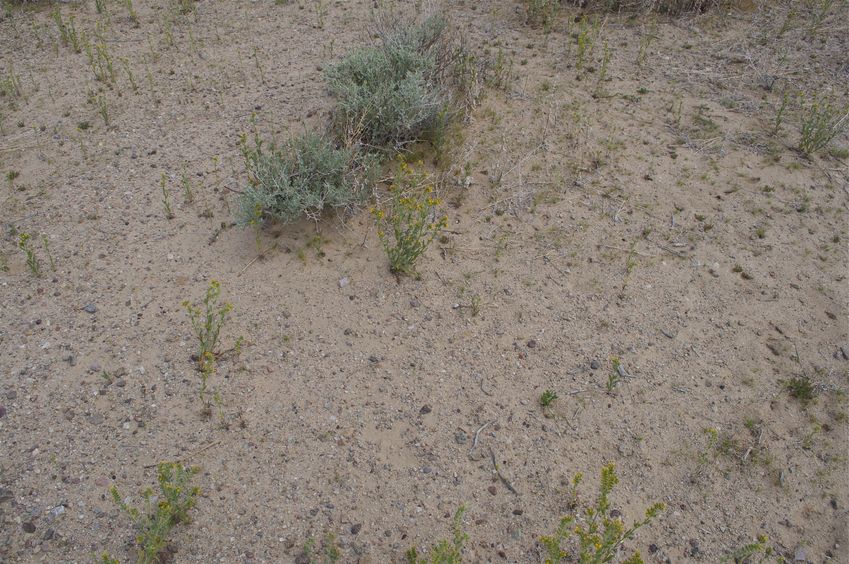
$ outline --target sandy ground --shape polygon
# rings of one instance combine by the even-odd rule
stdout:
[[[849,27],[845,5],[836,4],[814,33],[804,5],[787,21],[788,6],[679,19],[608,17],[582,69],[576,69],[575,11],[565,11],[549,34],[526,25],[520,4],[506,0],[449,3],[449,15],[477,54],[511,61],[513,79],[502,89],[489,88],[464,125],[443,190],[451,231],[421,259],[419,280],[391,276],[368,214],[268,228],[260,235],[233,226],[236,192],[247,182],[237,141],[255,126],[266,139],[324,125],[330,105],[320,68],[366,42],[372,2],[198,2],[194,13],[179,15],[169,3],[138,1],[136,25],[121,2],[107,2],[108,18],[89,1],[60,4],[61,14],[93,37],[97,26],[117,74],[113,87],[96,80],[84,54],[61,44],[49,6],[11,9],[0,22],[0,78],[16,77],[21,91],[0,97],[3,236],[0,251],[0,562],[88,562],[104,551],[132,562],[133,525],[109,498],[111,484],[138,502],[138,491],[155,484],[155,462],[179,459],[202,468],[195,482],[203,489],[190,523],[174,529],[170,556],[176,562],[286,562],[295,560],[308,540],[334,534],[344,562],[395,562],[414,544],[424,548],[449,535],[451,515],[465,503],[466,562],[540,562],[539,536],[552,532],[568,507],[567,482],[576,471],[586,475],[582,498],[591,500],[601,465],[613,460],[621,480],[613,504],[629,522],[658,500],[668,509],[625,547],[640,550],[647,562],[715,562],[766,533],[773,548],[792,561],[849,562],[847,256],[847,163],[826,154],[808,160],[795,150],[802,109],[795,92],[828,94],[847,103]],[[190,358],[197,348],[181,300],[198,301],[212,278],[234,310],[222,333],[222,349],[245,337],[241,355],[224,357],[209,385],[219,391],[223,407],[205,418],[198,396],[200,378]],[[807,405],[788,395],[783,382],[802,375],[813,381],[816,400]],[[20,231],[31,234],[43,275],[33,276],[17,243]],[[773,131],[784,90],[792,93],[783,122]],[[162,174],[175,214],[169,221],[162,208]],[[494,472],[490,451],[517,493],[511,493]],[[547,388],[560,396],[548,410],[537,402]],[[625,374],[607,391],[615,358]],[[184,202],[183,177],[190,183],[195,201]]]

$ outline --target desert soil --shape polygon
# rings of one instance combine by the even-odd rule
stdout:
[[[137,0],[133,23],[123,2],[107,1],[107,14],[97,14],[94,1],[58,3],[62,17],[93,37],[97,28],[114,64],[115,84],[97,81],[84,55],[61,43],[50,5],[9,6],[0,23],[2,213],[0,261],[0,562],[87,562],[106,552],[123,561],[133,561],[133,525],[108,494],[113,484],[138,505],[142,489],[155,486],[155,462],[175,459],[201,468],[195,480],[202,491],[190,523],[174,528],[168,555],[176,562],[291,562],[310,539],[336,538],[343,562],[398,562],[413,544],[425,549],[450,534],[451,515],[465,503],[466,562],[540,562],[540,539],[569,511],[568,480],[582,471],[582,502],[592,501],[602,464],[614,461],[620,479],[612,505],[630,523],[652,502],[665,502],[665,512],[624,546],[650,562],[716,562],[765,534],[771,547],[792,561],[849,562],[847,236],[849,172],[839,153],[805,158],[795,149],[807,94],[847,102],[849,35],[846,4],[837,2],[815,31],[806,2],[781,3],[679,18],[607,16],[582,69],[577,69],[577,10],[565,8],[549,33],[527,24],[521,3],[506,0],[448,3],[448,15],[477,55],[507,61],[503,88],[488,87],[459,130],[441,186],[450,228],[419,262],[420,279],[391,276],[367,209],[351,217],[266,227],[260,234],[234,226],[235,199],[248,180],[237,142],[244,132],[270,139],[325,125],[331,104],[320,69],[368,41],[373,2],[197,2],[193,13],[179,14],[169,2]],[[181,301],[198,301],[213,278],[234,308],[220,338],[222,351],[244,337],[240,354],[223,355],[210,382],[222,402],[206,417],[198,396],[197,343]],[[808,377],[816,397],[807,404],[787,392],[788,380]],[[43,272],[34,277],[17,243],[27,232]],[[513,494],[494,472],[490,451],[513,488]],[[791,94],[781,123],[774,127],[784,91]],[[538,403],[546,389],[559,396],[548,409]],[[163,176],[175,217],[163,211]],[[183,198],[185,176],[195,201]]]

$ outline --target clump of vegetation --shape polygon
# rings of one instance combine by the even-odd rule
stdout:
[[[600,10],[618,12],[641,13],[649,13],[653,12],[674,15],[693,13],[703,13],[716,8],[732,8],[736,5],[742,4],[741,0],[566,0],[587,10]]]
[[[746,545],[734,551],[724,558],[722,562],[727,562],[732,561],[736,564],[742,564],[746,563],[753,564],[759,564],[772,561],[776,556],[772,547],[767,544],[769,540],[766,535],[760,535],[755,542]],[[778,560],[783,562],[783,559]]]
[[[191,324],[199,342],[199,351],[197,356],[199,369],[207,376],[210,371],[210,363],[214,362],[215,356],[214,350],[218,342],[220,331],[226,321],[227,316],[232,309],[232,304],[226,303],[219,306],[218,301],[220,294],[220,283],[216,280],[212,280],[206,292],[201,306],[194,305],[187,300],[182,303],[190,318]]]
[[[195,505],[197,495],[201,492],[199,488],[190,485],[191,479],[199,470],[195,468],[187,468],[179,463],[162,463],[158,465],[157,478],[160,491],[156,496],[150,487],[141,494],[146,505],[141,509],[130,505],[124,500],[115,486],[111,487],[111,495],[120,508],[128,514],[138,529],[136,540],[138,552],[138,563],[143,564],[152,564],[160,561],[161,554],[167,545],[169,534],[175,525],[190,522],[188,513]]]
[[[802,119],[798,147],[805,155],[812,155],[824,149],[839,135],[849,127],[849,105],[839,108],[824,100],[813,100]]]
[[[541,25],[546,31],[550,30],[556,18],[560,5],[560,0],[527,0],[526,5],[527,16],[528,22],[534,25]]]
[[[612,463],[602,467],[599,494],[594,504],[575,514],[563,517],[557,530],[553,535],[539,539],[547,553],[546,563],[558,564],[570,558],[583,564],[599,564],[611,561],[618,553],[623,543],[633,538],[638,529],[650,523],[664,508],[664,504],[656,503],[646,510],[644,519],[634,522],[630,527],[626,527],[622,519],[611,515],[609,495],[619,481]],[[634,564],[643,562],[638,551],[622,562],[624,564]],[[577,538],[576,547],[563,546],[573,537]],[[575,488],[580,481],[578,476],[573,481]]]
[[[540,395],[539,402],[542,408],[546,408],[550,407],[558,397],[556,392],[547,389]]]
[[[816,388],[807,376],[796,376],[786,381],[782,382],[783,387],[791,397],[798,400],[804,408],[816,398]]]
[[[41,264],[35,253],[35,251],[31,243],[31,235],[22,231],[19,236],[18,243],[19,248],[24,252],[26,259],[26,263],[33,275],[37,277],[41,276]]]
[[[317,220],[326,208],[347,209],[362,201],[367,192],[366,188],[374,180],[377,169],[377,158],[362,153],[354,146],[339,147],[323,135],[306,133],[292,139],[289,143],[281,147],[270,146],[267,150],[263,148],[263,143],[257,136],[254,147],[249,147],[246,136],[242,136],[242,151],[249,174],[250,183],[239,198],[239,222],[243,225],[255,225],[269,219],[274,219],[285,223],[294,221],[304,216]]]
[[[383,207],[374,208],[372,212],[377,224],[378,234],[389,259],[391,271],[396,274],[414,274],[416,261],[424,253],[439,231],[447,226],[447,217],[437,218],[435,209],[442,203],[433,194],[433,187],[428,176],[424,172],[417,171],[407,163],[402,162],[390,191],[390,198]]]
[[[450,117],[451,97],[449,82],[453,68],[461,52],[452,43],[447,34],[448,21],[439,13],[426,17],[419,25],[405,21],[391,21],[391,14],[378,19],[379,44],[358,49],[327,70],[326,76],[331,92],[337,99],[335,118],[336,126],[349,137],[358,139],[371,147],[395,149],[404,145],[432,138]]]
[[[453,537],[451,541],[444,539],[431,549],[430,559],[420,558],[416,547],[410,548],[405,554],[405,558],[408,564],[426,564],[429,562],[433,564],[458,564],[462,563],[462,554],[464,543],[469,539],[468,535],[464,532],[462,520],[466,510],[465,506],[461,505],[454,514],[452,527]]]

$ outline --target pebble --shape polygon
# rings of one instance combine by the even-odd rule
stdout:
[[[594,370],[598,369],[600,366],[599,362],[596,360],[592,360],[590,364],[590,368]]]
[[[416,298],[410,300],[410,306],[414,308],[418,308],[420,305],[420,304],[419,300],[415,299]]]
[[[425,474],[429,474],[432,472],[432,468],[428,466],[426,466],[422,468],[422,472]]]
[[[62,515],[65,511],[65,505],[59,505],[50,510],[49,515],[49,520],[53,520],[57,518]]]
[[[359,533],[362,527],[362,524],[359,523],[352,525],[350,529],[351,533],[351,534],[356,535]]]
[[[100,363],[95,362],[90,365],[89,370],[90,373],[98,373],[102,372],[102,367]]]
[[[349,281],[350,282],[348,277],[342,277],[338,282],[339,288],[344,288],[349,285]]]
[[[491,495],[495,496],[497,493],[497,488],[493,485],[492,485],[488,487],[487,490]]]
[[[512,513],[513,513],[513,515],[519,516],[523,515],[523,510],[521,509],[514,509]]]
[[[34,533],[36,529],[34,524],[31,522],[23,522],[22,527],[23,531],[27,533]]]
[[[801,562],[807,562],[807,554],[804,548],[800,546],[795,549],[794,561]]]
[[[422,406],[420,410],[420,414],[426,415],[432,412],[432,408],[431,406],[426,404]]]
[[[84,311],[90,314],[93,314],[97,312],[97,307],[93,304],[87,304],[83,309],[85,310]]]
[[[6,393],[6,399],[11,400],[15,400],[17,397],[17,393],[15,390],[11,390]]]
[[[5,417],[5,416],[7,412],[6,408],[4,405],[0,405],[0,418]]]
[[[467,443],[468,439],[468,436],[465,431],[459,430],[454,433],[454,439],[456,443],[461,445]]]
[[[537,341],[533,339],[531,339],[527,341],[527,347],[532,349],[537,347]]]

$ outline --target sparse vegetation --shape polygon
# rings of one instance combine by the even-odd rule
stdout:
[[[463,528],[463,518],[466,511],[466,507],[461,505],[454,514],[452,525],[453,538],[450,541],[446,539],[442,540],[430,550],[430,557],[420,557],[417,548],[413,547],[408,550],[405,554],[405,558],[408,564],[461,564],[464,544],[469,538]]]
[[[543,408],[547,408],[551,406],[558,397],[554,391],[550,390],[545,390],[541,395],[539,399],[539,403]]]
[[[137,529],[136,544],[138,551],[138,563],[143,564],[152,564],[160,562],[161,554],[166,547],[171,530],[178,524],[189,522],[189,512],[195,505],[196,499],[200,492],[199,488],[191,485],[192,478],[199,470],[195,468],[187,468],[179,463],[160,463],[157,469],[158,494],[154,494],[153,490],[148,488],[141,494],[145,503],[142,509],[133,506],[123,498],[115,485],[110,490],[113,499],[118,506],[129,515]]]
[[[350,210],[365,198],[377,172],[377,159],[360,151],[357,146],[337,147],[330,139],[317,134],[307,133],[292,139],[286,146],[264,148],[261,140],[257,138],[252,148],[248,146],[247,139],[243,136],[241,146],[250,182],[239,198],[239,223],[248,225],[272,219],[287,223],[305,216],[317,221],[324,209]]]
[[[433,195],[433,186],[425,173],[416,170],[406,162],[402,162],[399,166],[394,182],[390,190],[388,201],[380,207],[373,208],[372,212],[377,224],[378,234],[389,259],[390,269],[395,274],[414,274],[416,262],[429,246],[440,230],[447,226],[447,217],[437,218],[436,210],[441,201]]]
[[[31,242],[31,235],[25,232],[21,232],[18,238],[18,246],[25,255],[26,259],[26,263],[32,274],[38,278],[41,274],[41,266]]]
[[[791,397],[799,401],[804,407],[816,399],[816,389],[807,376],[794,376],[794,377],[782,383],[783,387]]]
[[[809,105],[802,119],[798,147],[805,155],[811,155],[826,149],[832,140],[849,128],[849,105],[842,107],[837,107],[824,99],[815,99]]]
[[[542,537],[540,541],[546,552],[546,564],[557,564],[573,560],[586,564],[599,564],[611,561],[618,555],[621,545],[627,540],[632,539],[640,528],[650,523],[666,507],[661,503],[656,503],[646,510],[644,518],[627,527],[621,517],[612,515],[609,496],[618,482],[613,463],[602,467],[598,497],[593,504],[574,514],[563,517],[557,530],[552,535]],[[638,551],[622,562],[633,564],[642,562]],[[575,546],[566,546],[573,537],[576,539]],[[577,476],[573,481],[574,488],[581,481]]]
[[[208,371],[215,358],[215,349],[218,343],[221,328],[223,327],[232,308],[232,304],[226,303],[220,306],[218,302],[221,293],[220,283],[216,280],[211,280],[200,306],[194,305],[187,300],[182,303],[189,316],[192,327],[198,339],[199,348],[196,356],[199,370],[208,375]]]

